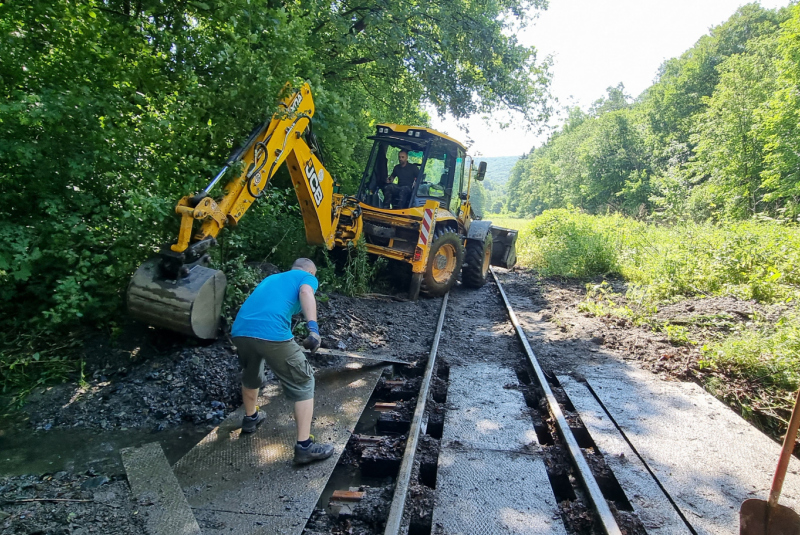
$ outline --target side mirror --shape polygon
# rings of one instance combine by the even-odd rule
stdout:
[[[483,161],[479,163],[479,164],[477,173],[475,177],[476,181],[483,181],[485,177],[487,166],[487,162]]]

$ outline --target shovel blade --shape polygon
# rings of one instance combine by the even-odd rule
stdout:
[[[794,511],[786,506],[778,505],[770,508],[767,501],[758,499],[749,499],[743,502],[740,511],[740,535],[800,535],[800,516]]]

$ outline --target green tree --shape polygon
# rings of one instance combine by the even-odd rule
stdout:
[[[419,105],[424,98],[458,116],[504,106],[519,110],[531,120],[546,113],[547,61],[537,61],[535,49],[521,46],[512,35],[531,10],[544,6],[541,0],[475,0],[406,2],[241,0],[182,2],[162,0],[84,0],[0,2],[0,39],[4,54],[0,67],[0,185],[5,197],[0,209],[0,235],[8,244],[0,253],[0,323],[34,321],[50,327],[86,319],[96,322],[116,317],[126,283],[136,266],[162,244],[173,239],[178,225],[173,206],[181,196],[201,189],[252,127],[275,112],[276,96],[287,81],[311,81],[317,108],[313,127],[324,143],[327,168],[347,188],[353,189],[366,159],[366,139],[378,121],[425,124],[428,118]],[[302,222],[292,201],[276,189],[248,214],[238,232],[223,233],[219,254],[265,256],[278,247],[293,248]]]
[[[576,110],[570,110],[565,125],[550,138],[546,144],[518,162],[512,171],[508,186],[508,210],[527,215],[537,215],[544,210],[574,206],[592,213],[600,213],[609,210],[620,210],[638,214],[640,207],[648,202],[650,166],[649,157],[644,143],[646,123],[641,115],[632,109],[631,98],[624,93],[624,86],[609,87],[607,97],[594,103],[589,114]]]
[[[696,177],[694,183],[703,182],[699,187],[707,189],[709,197],[729,215],[737,218],[748,217],[763,209],[761,179],[765,152],[761,134],[760,111],[775,89],[775,36],[771,35],[751,40],[746,52],[730,56],[717,67],[720,77],[712,95],[703,99],[707,109],[697,115],[697,133],[692,138],[695,148],[695,161],[691,167]]]
[[[678,58],[667,60],[659,70],[658,81],[648,89],[643,97],[652,131],[659,141],[659,146],[666,148],[671,140],[681,143],[688,141],[693,131],[693,116],[704,111],[705,105],[702,98],[711,96],[719,80],[717,66],[730,56],[744,52],[750,39],[776,32],[787,15],[785,10],[768,10],[755,3],[750,3],[741,7],[724,23],[711,29],[708,35],[702,36],[693,47]]]
[[[777,89],[764,109],[762,138],[765,144],[766,155],[762,186],[765,192],[764,201],[774,204],[777,209],[786,210],[788,215],[795,216],[800,212],[800,125],[800,98],[798,90],[800,86],[800,6],[796,5],[792,9],[792,17],[783,24],[783,32],[779,39],[779,47],[780,57],[776,65],[779,72],[777,80]]]

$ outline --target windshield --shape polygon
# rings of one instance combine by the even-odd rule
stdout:
[[[409,144],[400,140],[375,139],[372,152],[365,172],[359,199],[367,204],[380,208],[401,209],[424,205],[427,200],[437,200],[444,209],[449,207],[455,178],[456,184],[456,196],[461,185],[460,177],[455,177],[457,169],[461,170],[463,166],[459,159],[463,157],[462,151],[449,142],[437,138],[427,144],[428,149],[427,160],[423,146]]]

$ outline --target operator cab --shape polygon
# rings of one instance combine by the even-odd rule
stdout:
[[[373,140],[373,145],[357,196],[358,200],[367,205],[382,209],[400,210],[422,206],[429,200],[436,200],[442,208],[456,213],[460,202],[459,196],[464,186],[465,147],[456,141],[429,128],[389,124],[381,124],[376,127],[376,135],[368,138]],[[408,152],[408,165],[414,165],[419,169],[413,186],[401,196],[397,195],[390,201],[386,187],[388,178],[399,161],[398,154],[402,151]]]

